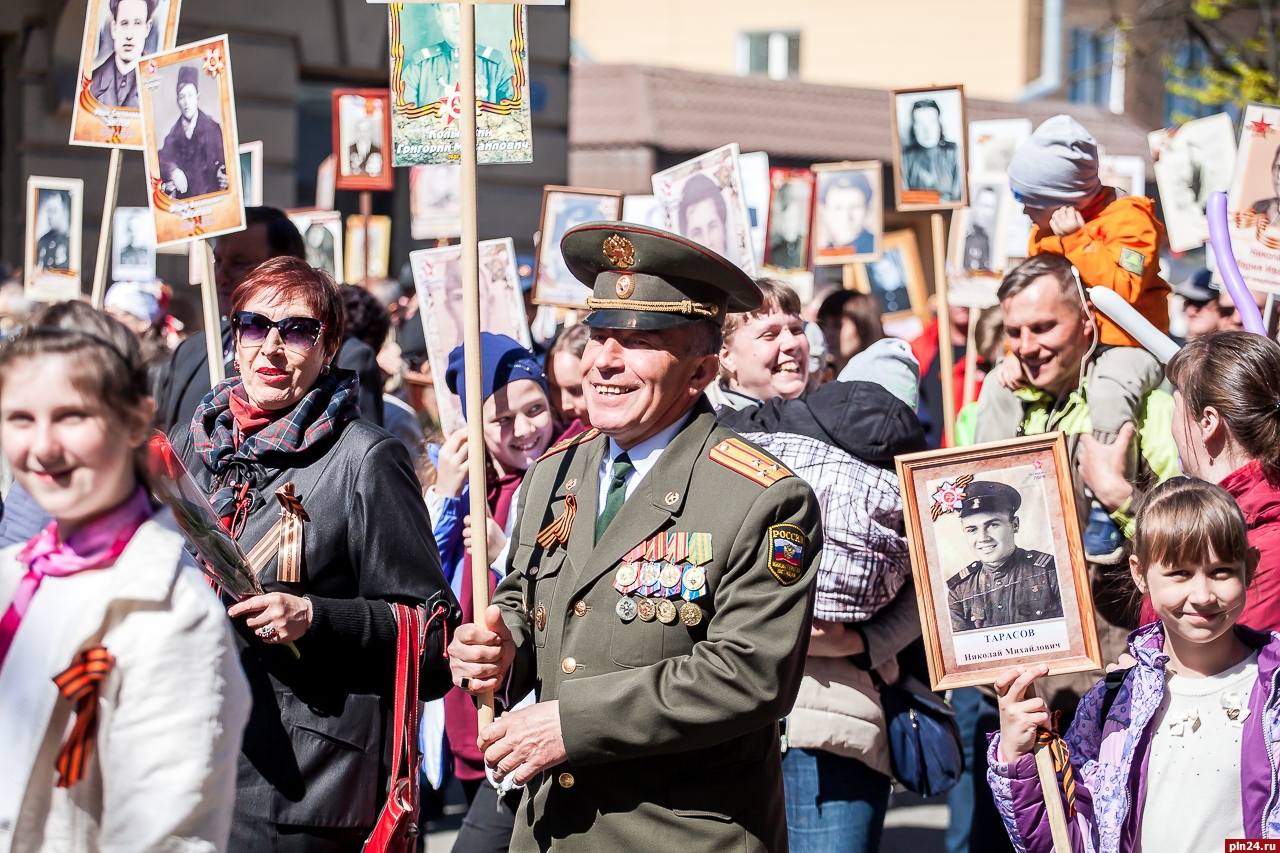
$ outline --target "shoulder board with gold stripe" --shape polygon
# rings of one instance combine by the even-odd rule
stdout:
[[[710,459],[766,487],[778,481],[795,475],[791,471],[738,438],[728,438],[717,442],[708,453]]]
[[[562,441],[552,447],[536,460],[536,462],[541,462],[549,457],[561,452],[578,443],[589,441],[600,435],[600,431],[595,428],[590,428],[585,431]]]

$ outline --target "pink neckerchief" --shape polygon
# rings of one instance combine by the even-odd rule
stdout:
[[[64,543],[59,540],[56,520],[30,540],[15,558],[28,567],[7,610],[0,620],[0,666],[2,666],[24,615],[45,576],[62,577],[112,564],[122,552],[138,529],[153,513],[146,489],[140,485],[128,500],[72,533]]]

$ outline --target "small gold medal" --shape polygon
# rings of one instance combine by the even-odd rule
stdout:
[[[657,615],[657,606],[653,600],[648,598],[641,598],[636,602],[637,614],[642,621],[647,622],[653,622]]]
[[[683,576],[683,584],[686,589],[693,590],[699,590],[703,588],[706,580],[705,576],[705,572],[702,568],[694,566],[685,570]]]
[[[693,627],[699,624],[703,618],[703,611],[699,606],[692,602],[686,602],[680,609],[679,614],[681,622],[688,627]]]
[[[668,589],[673,588],[679,585],[681,580],[681,571],[680,567],[669,563],[661,570],[659,579],[662,587]]]
[[[623,563],[618,569],[615,574],[616,587],[623,588],[631,586],[635,581],[637,577],[636,563]]]
[[[663,598],[657,602],[657,617],[660,622],[667,625],[673,624],[677,618],[677,611],[675,605],[668,599]]]

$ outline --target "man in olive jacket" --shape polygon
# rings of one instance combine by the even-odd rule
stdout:
[[[786,851],[787,840],[777,720],[789,713],[799,688],[808,644],[813,575],[821,543],[818,501],[807,485],[769,455],[719,424],[702,391],[717,373],[721,321],[728,311],[752,311],[762,303],[759,290],[745,274],[711,251],[667,232],[621,223],[589,223],[567,232],[561,244],[568,268],[594,291],[585,321],[593,333],[583,357],[586,399],[594,428],[550,450],[526,475],[506,575],[482,624],[462,626],[449,650],[455,685],[477,694],[494,688],[506,708],[534,689],[539,703],[504,715],[479,733],[486,762],[499,777],[528,785],[512,837],[512,851],[709,850]]]

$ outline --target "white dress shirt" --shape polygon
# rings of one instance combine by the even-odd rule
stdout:
[[[690,420],[690,416],[680,419],[668,427],[636,445],[626,452],[633,466],[633,470],[625,477],[625,499],[629,499],[634,493],[645,476],[656,464],[665,449]],[[608,453],[601,461],[599,472],[599,485],[597,517],[603,512],[610,483],[612,479],[614,461],[624,450],[610,437]]]

